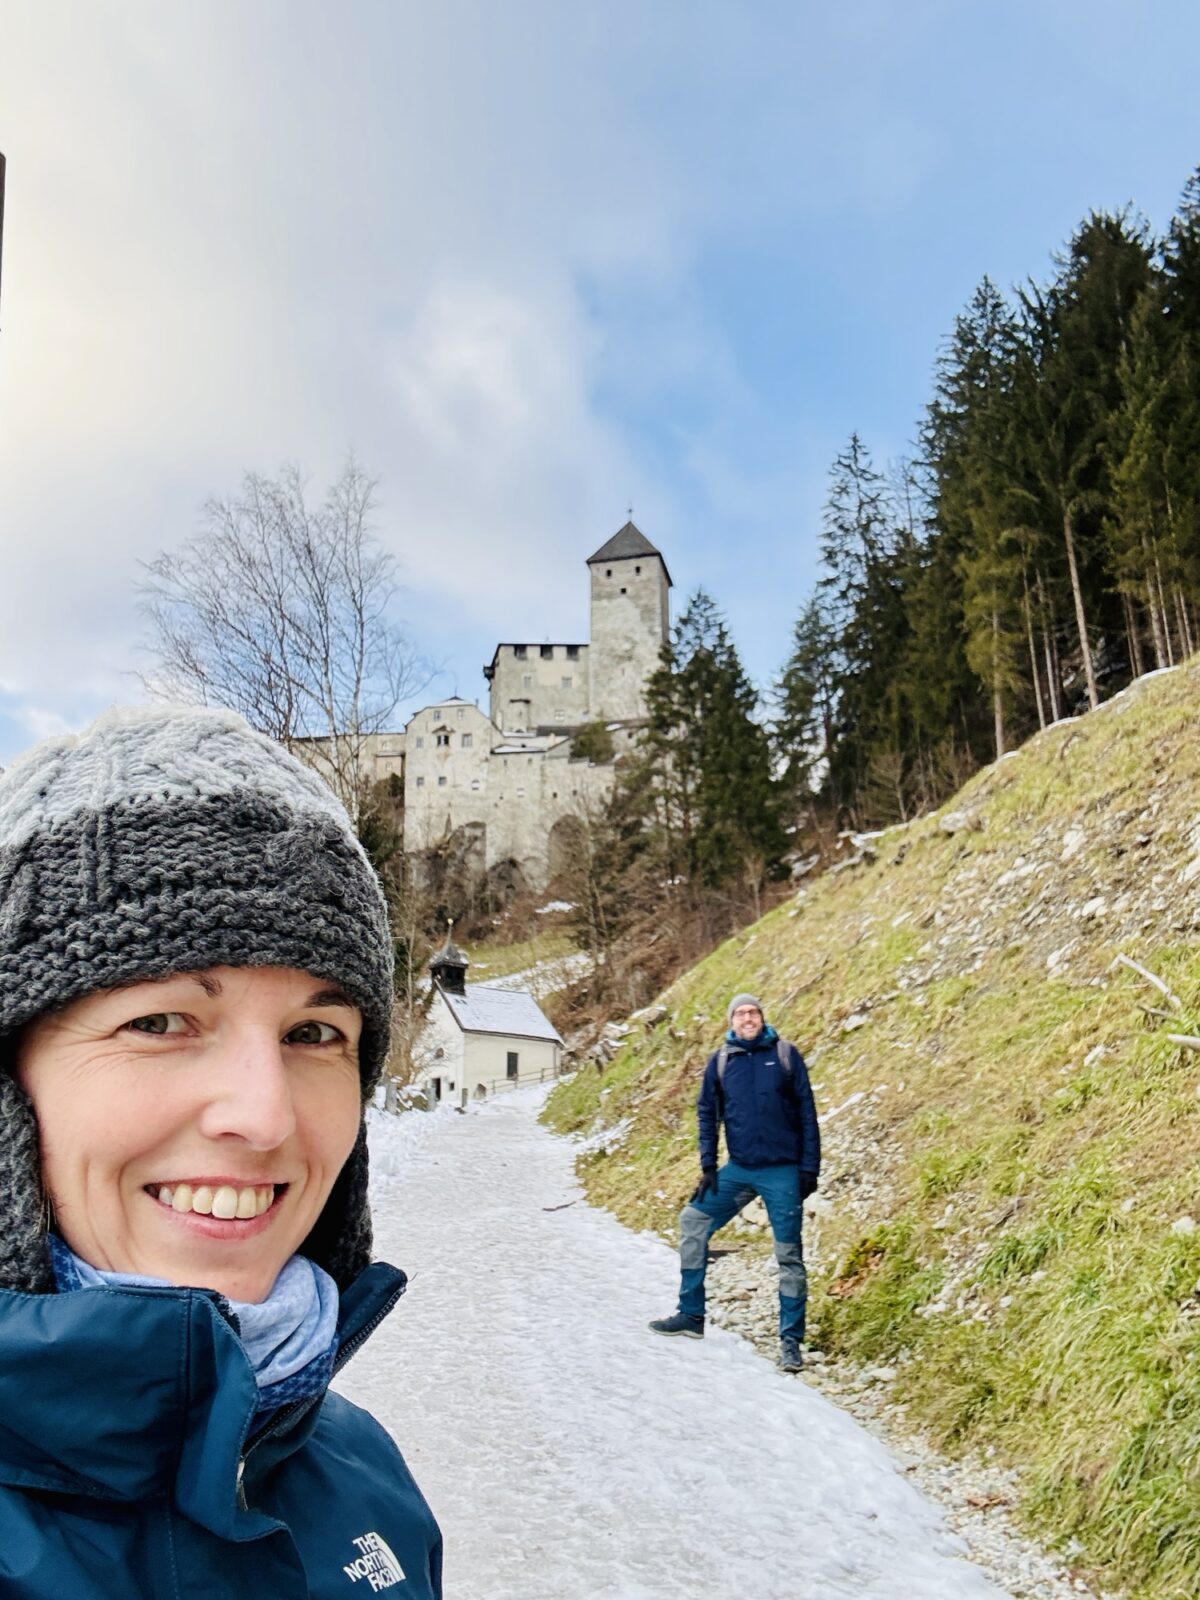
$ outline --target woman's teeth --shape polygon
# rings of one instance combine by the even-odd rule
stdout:
[[[204,1215],[211,1215],[222,1220],[248,1220],[266,1212],[273,1202],[274,1185],[238,1188],[228,1185],[217,1186],[181,1184],[159,1186],[157,1196],[158,1202],[180,1213],[192,1212]]]

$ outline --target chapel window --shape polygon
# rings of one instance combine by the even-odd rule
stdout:
[[[449,746],[451,737],[449,731],[441,731],[436,734],[435,741],[437,747],[444,748]]]
[[[540,648],[540,654],[542,659],[553,659],[554,649],[552,645],[542,645]]]
[[[525,645],[514,645],[514,655],[515,659],[522,660],[526,659],[527,655],[527,649]]]

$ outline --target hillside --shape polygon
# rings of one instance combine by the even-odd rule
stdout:
[[[579,1165],[590,1196],[633,1226],[673,1235],[679,1203],[695,1181],[694,1099],[703,1060],[719,1036],[728,995],[743,987],[762,995],[770,1019],[806,1053],[823,1121],[825,1169],[807,1235],[815,1344],[846,1359],[895,1367],[895,1395],[947,1451],[987,1448],[1023,1470],[1023,1519],[1140,1600],[1195,1600],[1200,1577],[1200,1050],[1167,1037],[1200,1035],[1200,664],[1140,680],[1088,717],[1055,725],[973,779],[942,812],[868,841],[856,863],[822,877],[683,976],[639,1022],[602,1074],[587,1066],[556,1092],[546,1114],[557,1128],[600,1133]],[[1117,958],[1124,956],[1161,979],[1173,1000]],[[764,1249],[762,1233],[745,1229],[745,1248]]]

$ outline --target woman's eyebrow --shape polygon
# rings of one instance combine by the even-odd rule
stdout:
[[[190,981],[196,984],[211,998],[216,998],[223,992],[220,980],[207,973],[191,973],[179,972],[161,978],[155,977],[137,976],[116,982],[106,986],[105,992],[116,993],[136,987],[152,984],[160,987],[177,979]]]
[[[314,992],[305,1002],[307,1006],[316,1008],[337,1006],[352,1009],[358,1009],[356,1005],[344,991],[338,988],[327,987]]]

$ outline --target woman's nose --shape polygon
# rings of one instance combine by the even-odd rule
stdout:
[[[295,1129],[296,1122],[291,1085],[279,1040],[272,1035],[247,1037],[229,1042],[215,1071],[211,1094],[201,1118],[202,1131],[210,1138],[235,1137],[260,1150],[274,1149],[285,1141]]]

